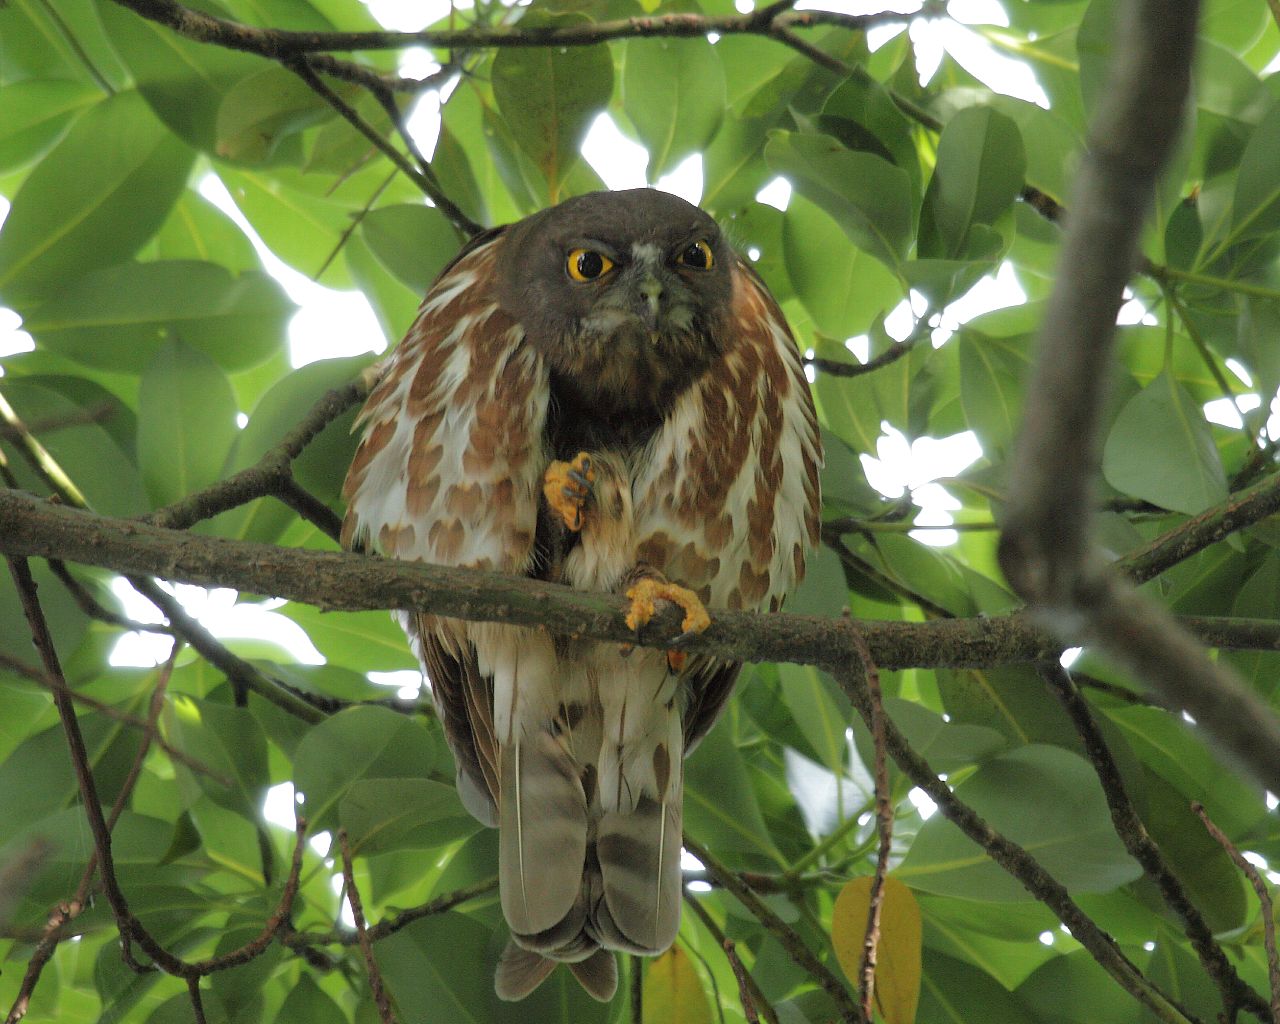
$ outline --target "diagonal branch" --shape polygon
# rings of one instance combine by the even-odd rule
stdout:
[[[1178,917],[1207,974],[1213,979],[1221,994],[1228,1019],[1232,1019],[1238,1006],[1259,1014],[1268,1013],[1267,1004],[1239,975],[1214,937],[1210,928],[1150,835],[1129,796],[1119,768],[1087,704],[1067,670],[1058,662],[1048,662],[1039,667],[1040,676],[1065,708],[1083,744],[1085,753],[1096,772],[1109,808],[1115,831],[1129,853],[1155,883],[1165,903]]]
[[[1067,643],[1094,646],[1190,713],[1207,732],[1273,791],[1280,782],[1280,724],[1269,708],[1226,667],[1213,661],[1166,611],[1102,569],[1090,539],[1092,496],[1098,458],[1100,416],[1123,288],[1140,263],[1139,236],[1159,172],[1177,139],[1188,92],[1199,4],[1185,0],[1132,0],[1121,7],[1115,62],[1078,179],[1061,258],[1061,268],[1045,317],[1027,399],[1024,432],[1015,453],[1005,525],[999,548],[1000,567],[1016,590]]]
[[[723,865],[704,847],[685,834],[684,845],[692,855],[702,862],[710,874],[744,906],[779,942],[799,967],[829,995],[846,1024],[867,1021],[860,1006],[854,1002],[845,986],[834,974],[804,943],[800,936],[765,904],[738,875]]]

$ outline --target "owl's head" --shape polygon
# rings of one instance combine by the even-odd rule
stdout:
[[[649,189],[580,195],[517,223],[507,230],[498,268],[498,297],[503,309],[521,323],[531,343],[538,346],[554,371],[573,382],[585,395],[618,408],[656,402],[696,378],[716,354],[731,312],[735,255],[712,218],[677,196]]]

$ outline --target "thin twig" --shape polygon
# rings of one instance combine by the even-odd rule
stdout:
[[[373,951],[372,944],[366,925],[361,899],[355,882],[350,849],[346,829],[341,829],[337,834],[342,857],[343,873],[347,900],[352,912],[356,933],[366,964],[370,988],[383,1024],[394,1024],[395,1019]]]
[[[768,1024],[779,1024],[775,1009],[761,990],[752,975],[744,969],[739,981],[745,984],[753,1006]],[[684,899],[686,905],[699,919],[720,948],[725,949],[728,940],[723,931],[711,916],[709,912],[696,897],[686,891]],[[743,1002],[744,1014],[747,1003]]]
[[[498,889],[498,880],[496,876],[442,895],[421,905],[401,911],[395,916],[386,918],[366,930],[371,942],[377,942],[421,918],[447,912],[457,906]],[[347,929],[324,932],[292,932],[282,940],[286,946],[298,949],[323,945],[358,945],[358,938]]]
[[[629,966],[629,1007],[631,1024],[643,1024],[643,967],[642,958],[635,954],[628,956]]]
[[[748,978],[745,968],[737,954],[735,943],[727,938],[723,941],[722,946],[738,983],[740,998],[747,1024],[758,1024],[759,1016],[756,1010],[748,982]]]
[[[1269,890],[1256,869],[1240,852],[1231,841],[1209,817],[1203,805],[1193,801],[1191,808],[1201,819],[1210,835],[1221,845],[1252,885],[1259,899],[1271,992],[1270,1013],[1273,1022],[1280,1022],[1280,958],[1277,954],[1277,948],[1273,904]]]
[[[794,962],[814,980],[831,998],[842,1020],[849,1024],[866,1024],[866,1020],[859,1005],[853,1001],[846,987],[824,963],[809,949],[796,931],[776,914],[732,871],[725,866],[704,847],[686,834],[684,844],[687,850],[698,859],[726,890],[733,894],[748,912],[757,919],[766,930],[776,938]]]
[[[1143,975],[1116,944],[1071,898],[1064,886],[1049,874],[1029,852],[993,828],[967,804],[960,800],[907,740],[887,713],[883,718],[887,751],[907,777],[933,800],[942,815],[978,844],[994,862],[1020,881],[1033,896],[1050,908],[1094,959],[1127,992],[1152,1010],[1158,1020],[1171,1024],[1185,1024],[1196,1019],[1183,1011]],[[830,665],[831,672],[869,729],[873,719],[862,662],[852,651],[844,666]]]
[[[158,633],[172,636],[173,632],[170,626],[162,623],[150,623],[133,620],[102,605],[86,586],[73,576],[62,561],[51,558],[48,563],[51,572],[61,581],[83,612],[94,619],[132,631]]]
[[[199,976],[194,976],[187,979],[189,997],[192,1004],[195,1024],[207,1024],[207,1019],[205,1015],[199,984]]]
[[[879,841],[876,866],[871,883],[868,914],[859,968],[859,974],[863,1014],[869,1022],[873,1019],[876,967],[885,880],[891,851],[893,822],[893,805],[889,785],[886,753],[885,722],[879,673],[865,640],[854,621],[849,618],[850,637],[862,661],[867,690],[874,751],[875,808]]]

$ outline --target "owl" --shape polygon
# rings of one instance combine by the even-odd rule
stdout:
[[[800,580],[819,531],[821,446],[810,391],[796,347],[776,301],[707,214],[674,195],[641,189],[583,195],[472,239],[436,279],[405,339],[386,360],[356,425],[363,435],[346,479],[343,544],[393,557],[528,576],[583,590],[626,594],[635,629],[665,600],[682,606],[686,633],[706,628],[708,607],[775,611]],[[654,956],[673,943],[680,917],[683,761],[723,710],[741,665],[673,650],[629,649],[530,628],[418,614],[403,617],[455,759],[460,800],[478,820],[499,829],[499,897],[512,936],[497,966],[495,988],[502,999],[523,999],[563,961],[591,995],[608,1001],[618,984],[614,950]]]

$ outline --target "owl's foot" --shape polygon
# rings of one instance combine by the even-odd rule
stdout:
[[[544,474],[543,494],[550,508],[559,515],[568,529],[575,532],[582,530],[584,509],[593,495],[596,476],[591,457],[585,452],[579,452],[572,462],[552,461]]]
[[[700,598],[692,591],[684,587],[658,579],[648,577],[640,580],[625,592],[631,604],[626,620],[628,627],[637,631],[656,614],[656,602],[660,600],[670,601],[683,609],[685,614],[682,624],[683,633],[676,642],[703,631],[710,625],[711,620]],[[684,668],[688,656],[685,652],[677,650],[667,650],[668,664],[672,671],[679,672]]]

